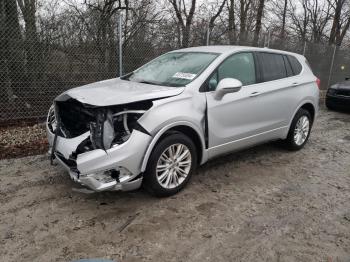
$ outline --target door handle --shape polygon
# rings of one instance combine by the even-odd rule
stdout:
[[[259,93],[261,92],[256,92],[258,91],[252,93],[251,92],[250,97],[255,97],[261,94]]]
[[[299,85],[299,83],[295,82],[292,84],[292,87],[295,87]]]

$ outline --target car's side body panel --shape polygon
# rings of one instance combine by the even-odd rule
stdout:
[[[297,110],[304,104],[309,103],[313,105],[316,113],[318,109],[318,103],[319,91],[315,82],[316,78],[305,64],[305,58],[298,56],[297,58],[303,68],[300,74],[276,80],[264,82],[243,86],[239,92],[228,94],[218,101],[215,98],[215,91],[207,92],[209,139],[209,159],[224,153],[234,151],[267,141],[286,138],[292,120]]]

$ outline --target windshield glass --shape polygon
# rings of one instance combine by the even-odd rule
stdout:
[[[153,60],[124,78],[126,80],[137,82],[160,85],[171,86],[177,87],[178,86],[183,86],[189,83],[201,73],[218,55],[214,53],[186,52],[171,52],[163,55]]]

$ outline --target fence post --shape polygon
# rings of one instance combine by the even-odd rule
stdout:
[[[207,29],[206,40],[206,45],[209,46],[210,38],[210,32],[209,25]]]
[[[330,86],[332,72],[333,70],[334,62],[337,46],[338,45],[334,45],[334,48],[332,58],[330,69],[329,74],[327,88]]]
[[[269,29],[268,33],[267,46],[268,49],[270,45],[270,40],[271,32]]]
[[[303,52],[303,56],[305,56],[307,43],[305,39],[304,43]]]
[[[123,58],[122,41],[122,16],[121,12],[119,12],[118,19],[119,19],[118,24],[118,28],[119,46],[119,76],[122,76],[123,72]]]

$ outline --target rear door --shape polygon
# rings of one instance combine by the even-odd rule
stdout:
[[[261,77],[261,82],[258,90],[261,103],[266,105],[262,113],[262,119],[268,119],[265,125],[268,130],[280,129],[287,128],[289,121],[291,112],[294,112],[295,106],[295,97],[293,89],[300,84],[296,76],[294,76],[293,69],[288,59],[284,54],[265,52],[257,52],[257,60],[259,65]]]

